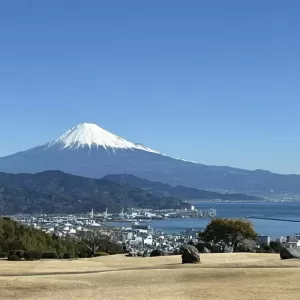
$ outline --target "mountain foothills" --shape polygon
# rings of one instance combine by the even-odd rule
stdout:
[[[4,214],[27,213],[80,213],[89,211],[94,208],[97,211],[105,211],[106,207],[111,212],[119,212],[121,208],[129,208],[133,207],[142,208],[160,209],[169,208],[186,208],[190,206],[182,200],[194,199],[253,200],[257,200],[257,197],[240,194],[220,194],[215,192],[201,191],[193,188],[175,187],[157,182],[153,182],[130,175],[109,175],[102,179],[92,179],[64,173],[60,171],[46,171],[41,173],[29,174],[24,173],[16,174],[0,173],[0,213]]]
[[[93,209],[97,211],[105,211],[106,207],[111,212],[120,212],[120,208],[129,208],[133,207],[158,209],[173,208],[186,208],[190,206],[179,199],[172,197],[158,197],[146,191],[127,185],[121,185],[111,181],[103,179],[93,179],[67,174],[60,171],[45,171],[45,172],[33,174],[12,174],[0,173],[0,213],[4,214],[27,213],[80,213],[89,211]]]
[[[159,182],[154,182],[144,179],[135,176],[130,174],[116,174],[112,175],[108,175],[102,178],[123,185],[125,184],[137,187],[151,193],[156,196],[161,197],[174,197],[185,200],[213,200],[217,199],[224,200],[229,200],[233,201],[238,200],[261,200],[264,198],[239,193],[237,194],[231,194],[227,193],[223,194],[216,192],[207,191],[203,190],[199,190],[195,188],[191,188],[178,185],[179,186],[173,186]]]
[[[130,174],[153,181],[160,181],[174,186],[179,185],[200,189],[227,192],[235,192],[262,195],[288,193],[300,194],[300,175],[281,175],[261,170],[252,171],[222,166],[210,166],[174,158],[165,155],[144,145],[128,141],[101,128],[95,124],[83,123],[72,128],[55,140],[31,149],[0,158],[0,171],[8,173],[34,173],[49,170],[57,170],[76,175],[93,178],[99,178],[111,174]]]

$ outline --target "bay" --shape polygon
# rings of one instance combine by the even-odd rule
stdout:
[[[217,217],[224,218],[245,218],[248,216],[275,218],[282,218],[288,220],[300,220],[300,203],[294,202],[216,202],[218,201],[202,202],[200,201],[194,204],[197,209],[204,209],[215,208],[217,211]],[[263,235],[267,235],[274,239],[283,236],[291,235],[300,232],[300,223],[273,220],[257,219],[248,218],[252,222],[257,233]],[[204,228],[209,223],[210,219],[206,218],[195,219],[193,218],[183,218],[175,219],[162,220],[155,220],[151,221],[150,226],[156,230],[172,233],[178,233],[190,228],[196,228],[194,229]],[[128,226],[131,224],[117,222],[119,223],[110,223],[111,225],[120,226]]]

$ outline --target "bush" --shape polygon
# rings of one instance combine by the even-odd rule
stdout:
[[[64,259],[71,259],[72,257],[73,256],[69,253],[64,253],[63,258]]]
[[[25,251],[23,250],[17,250],[16,252],[15,250],[15,255],[16,255],[21,258],[24,258],[24,255]]]
[[[57,259],[60,257],[55,253],[48,252],[46,253],[42,253],[41,256],[42,259]]]
[[[280,253],[283,248],[284,250],[284,246],[278,241],[272,241],[270,242],[270,246],[276,253]]]
[[[256,252],[256,247],[257,249],[256,242],[253,240],[245,239],[241,241],[240,241],[237,247],[235,252]]]
[[[223,249],[222,245],[216,244],[214,245],[210,245],[209,251],[210,249],[211,253],[224,253],[224,249]]]
[[[210,251],[208,248],[207,244],[203,243],[199,242],[201,243],[199,243],[194,246],[198,249],[199,253],[209,253]]]
[[[171,255],[181,255],[182,253],[180,249],[175,249]]]
[[[20,258],[24,258],[24,255],[25,251],[23,250],[10,250],[8,253],[8,255],[16,255],[20,257]]]
[[[256,253],[266,253],[264,249],[262,248],[257,248],[256,251]]]
[[[18,256],[14,254],[10,255],[8,257],[9,262],[10,261],[21,261],[22,259]]]
[[[8,257],[9,253],[5,252],[0,252],[0,258],[4,258]]]
[[[276,253],[274,249],[269,245],[263,244],[265,245],[261,245],[261,247],[264,251],[266,253]]]
[[[24,254],[24,256],[25,260],[30,261],[36,260],[40,260],[41,256],[41,253],[40,253],[36,251],[26,251]]]
[[[108,256],[109,254],[110,253],[102,252],[99,252],[95,253],[94,257],[104,256]]]
[[[79,253],[78,256],[80,258],[87,258],[88,256],[88,254],[86,253]]]

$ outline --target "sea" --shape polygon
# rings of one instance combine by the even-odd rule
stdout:
[[[263,235],[267,235],[274,239],[283,236],[293,235],[296,233],[300,233],[300,202],[274,202],[270,201],[266,202],[221,202],[215,201],[203,202],[199,201],[192,204],[198,209],[207,209],[214,208],[217,212],[217,217],[224,218],[244,218],[251,221],[257,233]],[[171,218],[164,220],[153,220],[148,224],[157,231],[162,231],[166,233],[179,233],[191,228],[198,229],[203,229],[209,223],[210,219],[208,218],[178,218],[180,219]],[[109,224],[115,226],[128,226],[128,223],[119,222],[109,223]],[[250,218],[253,217],[260,217],[280,219],[284,219],[286,221],[260,219]]]

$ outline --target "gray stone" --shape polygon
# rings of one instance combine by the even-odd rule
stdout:
[[[165,256],[165,254],[162,250],[158,249],[153,250],[150,254],[150,257],[163,256]]]
[[[298,248],[284,248],[286,249],[282,249],[280,253],[280,258],[283,259],[294,259],[292,258],[300,259],[300,249]]]
[[[195,246],[188,244],[186,244],[181,247],[182,257],[182,262],[183,264],[190,263],[200,263],[200,255],[198,250]]]

